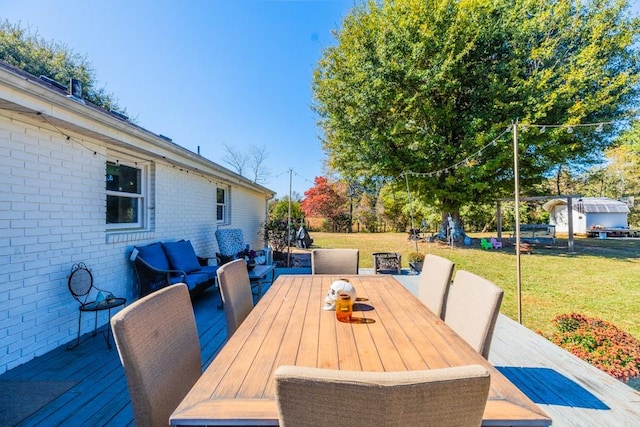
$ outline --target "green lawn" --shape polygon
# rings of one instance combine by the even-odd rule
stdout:
[[[566,239],[558,239],[557,248],[535,248],[532,255],[521,254],[522,312],[523,324],[531,330],[540,330],[546,334],[552,333],[551,319],[558,314],[576,312],[592,317],[598,317],[609,321],[640,339],[640,320],[638,312],[640,305],[640,239],[607,240],[576,238],[573,253],[568,253]],[[451,247],[438,243],[418,242],[418,252],[433,253],[455,261],[456,269],[463,269],[485,277],[504,289],[505,295],[500,311],[517,321],[516,258],[513,246],[505,243],[505,249],[487,251],[480,249],[478,240],[474,239],[473,247]],[[403,256],[403,267],[408,267],[407,254],[415,250],[415,243],[407,239],[407,233],[355,233],[347,234],[311,232],[314,242],[313,247],[331,248],[350,247],[360,249],[360,267],[372,268],[372,252],[401,252]],[[481,237],[472,233],[471,237]]]

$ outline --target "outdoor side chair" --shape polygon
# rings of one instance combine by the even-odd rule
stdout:
[[[246,263],[244,259],[237,259],[221,266],[217,271],[219,286],[223,304],[227,328],[227,339],[230,338],[254,307],[253,297],[249,275]]]
[[[135,426],[155,426],[168,425],[170,416],[196,382],[201,377],[201,353],[195,318],[188,288],[185,284],[175,284],[161,289],[138,300],[115,315],[111,320],[111,324],[116,344],[126,376],[134,414]]]
[[[311,264],[312,274],[358,274],[359,264],[359,249],[315,249],[311,251]]]
[[[280,426],[311,427],[336,426],[364,427],[375,426],[399,427],[414,426],[463,427],[481,426],[490,386],[490,376],[486,368],[479,365],[471,365],[427,370],[378,372],[336,370],[284,365],[278,367],[275,373],[276,393]]]
[[[418,299],[430,310],[444,321],[445,315],[446,304],[454,268],[454,263],[447,259],[431,254],[427,254],[424,260],[423,269],[421,273],[420,281],[418,291]]]
[[[484,357],[488,359],[490,347],[503,296],[503,290],[488,280],[484,278],[464,270],[459,270],[456,274],[447,298],[444,321],[457,333]]]

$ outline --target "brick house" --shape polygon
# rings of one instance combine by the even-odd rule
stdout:
[[[78,307],[67,288],[67,278],[74,263],[83,262],[92,270],[95,285],[132,300],[137,297],[137,280],[129,258],[133,246],[160,241],[190,239],[199,256],[213,257],[218,247],[214,234],[217,228],[242,228],[247,242],[262,248],[260,229],[267,215],[267,203],[274,192],[129,121],[124,116],[106,111],[69,94],[57,83],[30,75],[0,62],[0,258],[0,374],[35,357],[71,341],[77,332]],[[83,316],[82,333],[92,331],[93,315]],[[107,314],[100,313],[99,324],[107,323]]]

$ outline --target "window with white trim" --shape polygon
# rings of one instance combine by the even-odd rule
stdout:
[[[227,188],[221,187],[217,187],[216,192],[216,218],[217,222],[222,223],[226,223],[228,220],[228,195],[229,193]]]
[[[131,229],[144,228],[144,212],[145,200],[144,196],[145,180],[145,174],[143,168],[125,165],[118,162],[106,162],[106,220],[107,230]]]

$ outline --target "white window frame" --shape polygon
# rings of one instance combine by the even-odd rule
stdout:
[[[146,225],[147,201],[147,192],[149,169],[147,164],[140,164],[140,163],[108,159],[105,163],[105,205],[107,204],[107,196],[124,197],[138,200],[138,221],[134,223],[107,223],[108,206],[105,206],[105,219],[106,231],[137,230],[145,229]],[[106,189],[106,169],[108,163],[129,167],[140,171],[140,186],[139,193],[134,193],[115,191]]]
[[[229,208],[230,202],[229,204],[230,196],[230,188],[231,187],[227,186],[220,185],[216,187],[216,222],[219,224],[228,224],[230,216],[229,215],[230,210]],[[218,202],[218,190],[224,191],[224,199],[222,203]],[[219,208],[222,208],[222,218],[219,218],[218,213]]]

